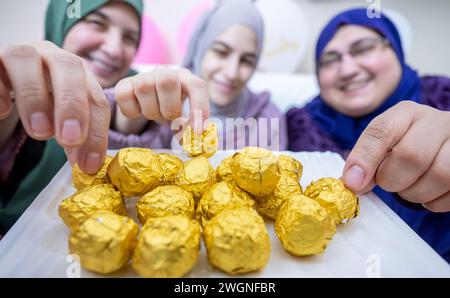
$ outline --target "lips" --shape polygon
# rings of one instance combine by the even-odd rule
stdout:
[[[88,62],[92,67],[95,73],[105,77],[108,77],[112,75],[119,70],[119,67],[111,63],[107,62],[106,61],[91,57],[89,57],[86,59]]]
[[[372,81],[372,77],[369,77],[369,78],[361,80],[356,80],[343,84],[338,88],[343,92],[354,92],[362,89],[368,85],[368,83]]]
[[[230,93],[236,89],[236,85],[235,87],[234,85],[217,80],[215,80],[213,81],[220,91],[226,93]]]

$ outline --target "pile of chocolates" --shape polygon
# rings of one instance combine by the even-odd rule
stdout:
[[[96,175],[86,175],[75,165],[72,170],[73,183],[78,192],[61,202],[58,213],[71,231],[69,242],[69,253],[78,255],[82,266],[91,271],[106,274],[119,270],[131,261],[131,265],[138,274],[145,277],[182,277],[195,266],[199,255],[201,237],[205,244],[210,265],[232,275],[262,270],[270,259],[270,242],[263,216],[275,220],[275,231],[283,246],[289,253],[299,256],[311,255],[323,252],[336,231],[336,225],[345,222],[359,214],[358,197],[337,178],[323,178],[313,182],[303,191],[299,183],[303,170],[302,164],[290,156],[274,154],[266,149],[249,147],[224,159],[215,171],[207,158],[216,145],[212,126],[198,141],[184,133],[183,147],[192,158],[184,163],[176,156],[164,153],[156,154],[151,149],[137,148],[126,148],[119,150],[115,157],[107,157],[104,165]],[[141,227],[127,216],[124,198],[139,196],[136,206],[137,214]],[[192,143],[207,141],[208,145],[197,145]]]

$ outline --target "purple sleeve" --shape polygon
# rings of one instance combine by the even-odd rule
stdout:
[[[318,126],[314,124],[305,107],[301,108],[292,108],[286,113],[288,132],[288,149],[292,151],[330,151],[338,153],[344,157],[348,154],[348,151],[340,148],[332,138],[321,131]]]
[[[421,94],[423,99],[423,103],[443,111],[450,111],[450,78],[439,76],[426,76],[421,78]]]
[[[171,144],[172,134],[170,127],[163,126],[153,121],[148,121],[148,123],[141,134],[124,134],[112,129],[109,130],[109,149],[117,149],[125,147],[140,147],[156,149],[166,148],[170,148]],[[116,106],[114,96],[114,89],[106,89],[105,94],[107,97],[110,104],[112,119],[114,119]]]

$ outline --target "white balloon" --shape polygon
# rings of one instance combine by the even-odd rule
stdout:
[[[264,21],[264,28],[265,32],[264,37],[264,46],[259,68],[262,70],[286,72],[293,72],[297,69],[305,55],[307,50],[308,34],[308,30],[305,18],[303,12],[297,3],[291,0],[260,0],[255,2],[256,5],[260,11]]]

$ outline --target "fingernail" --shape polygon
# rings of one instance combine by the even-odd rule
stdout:
[[[81,126],[79,120],[75,119],[68,119],[64,121],[62,131],[62,139],[65,144],[69,145],[74,144],[78,144],[81,138],[82,133],[81,132]]]
[[[356,165],[354,165],[348,169],[344,176],[344,180],[346,185],[355,190],[360,189],[363,185],[364,180],[365,176],[364,170],[360,167]]]
[[[92,152],[87,155],[85,164],[86,168],[86,170],[90,173],[95,173],[99,170],[100,166],[100,154],[98,153]]]
[[[50,122],[49,119],[45,113],[41,112],[34,112],[30,117],[30,124],[34,135],[38,137],[45,137],[50,135],[52,130],[52,127]]]

